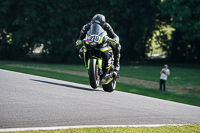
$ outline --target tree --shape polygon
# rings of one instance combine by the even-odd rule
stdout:
[[[64,63],[73,63],[82,62],[78,58],[78,52],[74,46],[75,42],[78,37],[81,28],[84,24],[88,23],[95,14],[100,13],[105,15],[108,23],[112,26],[114,30],[119,36],[121,41],[120,42],[122,46],[122,60],[130,61],[144,59],[148,41],[152,36],[156,23],[156,15],[158,11],[157,6],[160,2],[156,0],[148,1],[143,0],[139,1],[133,1],[129,0],[125,1],[121,0],[117,1],[111,0],[107,1],[107,0],[98,1],[82,0],[76,1],[76,3],[72,0],[65,1],[63,0],[56,0],[46,1],[37,0],[31,1],[19,0],[15,1],[11,0],[1,0],[0,7],[1,5],[0,14],[0,37],[0,59],[15,59],[24,58],[31,54],[36,45],[43,44],[42,57],[43,60],[51,62]]]
[[[156,20],[157,6],[159,2],[157,1],[147,1],[143,0],[137,1],[128,0],[126,1],[120,0],[118,1],[110,0],[111,6],[110,17],[108,18],[112,18],[112,21],[111,21],[120,37],[122,46],[122,59],[123,57],[126,61],[129,60],[129,61],[136,60],[140,60],[145,58],[146,46],[147,43],[150,37],[151,39],[153,32],[155,28]]]
[[[168,18],[164,20],[175,28],[175,30],[173,34],[172,44],[168,52],[169,56],[171,59],[180,60],[187,60],[185,59],[194,60],[200,60],[200,52],[199,54],[200,48],[199,44],[200,38],[200,1],[198,0],[163,0],[165,1],[161,2],[160,9],[161,12],[163,17]]]

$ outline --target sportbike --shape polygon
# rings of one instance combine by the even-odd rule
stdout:
[[[116,88],[116,84],[117,72],[114,71],[114,57],[112,48],[110,46],[109,42],[110,38],[107,35],[107,33],[99,24],[95,23],[91,25],[89,30],[86,35],[86,36],[83,40],[83,54],[85,65],[88,71],[89,79],[90,84],[92,88],[96,89],[101,83],[102,86],[104,91],[108,92],[112,92]]]

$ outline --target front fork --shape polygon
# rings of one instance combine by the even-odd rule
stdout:
[[[100,58],[98,58],[98,74],[101,75],[103,74],[102,67],[102,59]],[[88,71],[89,69],[90,63],[90,59],[88,59],[86,68],[87,68]]]
[[[102,67],[102,59],[100,58],[98,58],[98,66],[99,72],[98,70],[100,76],[101,75],[103,74]]]

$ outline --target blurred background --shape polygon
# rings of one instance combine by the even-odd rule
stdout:
[[[121,64],[125,65],[140,62],[151,61],[157,59],[171,62],[186,63],[190,62],[197,63],[200,61],[200,0],[134,0],[103,0],[99,1],[83,0],[0,0],[0,60],[19,60],[38,61],[54,63],[77,64],[84,62],[78,58],[78,50],[75,49],[75,43],[79,35],[82,26],[90,22],[93,16],[98,13],[105,15],[107,21],[113,28],[115,32],[120,38],[120,42],[122,46],[121,55]]]

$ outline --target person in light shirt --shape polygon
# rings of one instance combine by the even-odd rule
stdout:
[[[167,79],[167,78],[170,74],[170,70],[168,69],[168,65],[164,65],[164,67],[160,72],[161,76],[160,77],[160,91],[161,91],[163,87],[163,91],[165,91],[166,87],[165,83]]]

